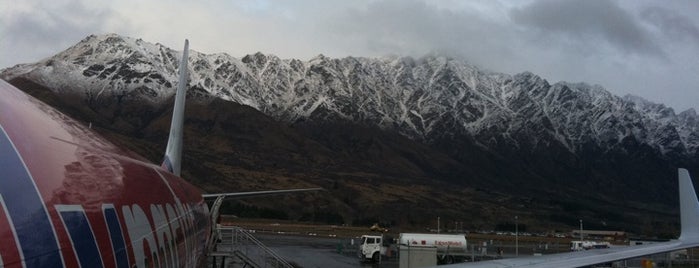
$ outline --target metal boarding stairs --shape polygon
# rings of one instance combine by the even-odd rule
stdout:
[[[213,258],[212,263],[212,267],[216,267],[218,261],[221,268],[226,267],[241,267],[270,268],[290,268],[294,267],[275,252],[264,245],[251,234],[243,229],[235,226],[222,226],[217,228],[219,237],[220,238],[214,249],[209,255]]]
[[[286,261],[274,251],[267,247],[247,231],[239,227],[233,226],[221,226],[217,224],[212,231],[213,242],[209,246],[209,263],[212,268],[220,267],[221,268],[243,267],[262,268],[293,268],[293,266]],[[212,206],[214,213],[210,216],[214,219],[218,217],[218,209],[223,200],[222,198],[218,198]]]

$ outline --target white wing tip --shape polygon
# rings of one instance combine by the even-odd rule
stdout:
[[[699,242],[699,203],[691,178],[687,169],[682,168],[678,169],[679,192],[680,206],[681,228],[680,240],[690,240]]]

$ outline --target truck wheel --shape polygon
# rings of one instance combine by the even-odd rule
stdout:
[[[454,262],[454,257],[452,256],[446,256],[444,262],[447,264],[453,264]]]
[[[379,254],[380,254],[379,252],[375,252],[372,256],[372,261],[376,263],[380,262],[379,261],[379,256],[380,258]]]

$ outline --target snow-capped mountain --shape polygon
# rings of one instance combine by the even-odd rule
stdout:
[[[293,181],[328,189],[328,193],[310,204],[323,204],[311,209],[305,197],[287,210],[299,213],[338,212],[347,219],[362,220],[386,219],[420,224],[441,215],[472,219],[483,224],[507,221],[515,213],[528,213],[532,223],[570,225],[585,217],[636,230],[650,218],[673,222],[672,209],[676,207],[675,169],[682,166],[699,173],[699,118],[693,108],[678,114],[668,107],[631,96],[617,97],[599,86],[562,82],[553,84],[529,72],[512,75],[483,71],[462,60],[440,56],[333,59],[320,55],[307,61],[280,58],[259,53],[237,58],[224,54],[205,54],[190,50],[189,83],[185,149],[189,158],[183,168],[188,178],[208,192],[270,189],[269,185],[285,185]],[[96,130],[157,163],[168,131],[171,100],[177,81],[176,69],[182,52],[142,40],[111,34],[88,37],[57,55],[32,64],[22,64],[0,71],[0,77],[77,119],[95,124]],[[640,205],[647,209],[630,216]]]
[[[540,146],[561,146],[574,153],[590,143],[605,149],[629,137],[657,149],[662,153],[689,156],[696,155],[699,148],[699,121],[693,109],[677,114],[671,108],[632,96],[618,97],[599,86],[561,82],[551,85],[545,80],[531,73],[511,75],[483,71],[463,61],[446,57],[430,56],[417,59],[407,57],[363,58],[352,57],[333,59],[320,55],[308,61],[281,59],[275,56],[258,53],[238,59],[225,54],[205,54],[192,51],[190,55],[190,85],[193,95],[205,98],[215,97],[250,106],[273,117],[291,122],[302,120],[327,120],[342,119],[396,131],[414,139],[429,143],[445,137],[472,136],[477,143],[486,148],[510,146],[516,150],[533,150]],[[69,91],[80,94],[89,101],[116,98],[120,101],[142,98],[157,105],[173,94],[179,52],[159,44],[152,44],[141,40],[110,34],[99,36],[90,36],[61,53],[37,63],[19,65],[2,71],[2,78],[25,77],[60,92]]]

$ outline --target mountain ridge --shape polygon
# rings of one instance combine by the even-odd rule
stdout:
[[[348,167],[343,161],[370,171],[372,177],[398,183],[403,176],[411,181],[435,180],[468,188],[490,189],[525,198],[528,190],[533,195],[561,194],[555,198],[565,198],[615,201],[626,198],[640,202],[644,198],[670,206],[673,200],[673,168],[680,166],[696,169],[699,144],[699,121],[693,109],[677,114],[671,108],[635,97],[618,97],[595,85],[561,82],[553,84],[530,72],[511,75],[483,71],[462,61],[446,57],[428,56],[417,59],[402,57],[332,59],[322,55],[303,61],[256,53],[237,59],[222,53],[207,55],[193,51],[190,55],[190,99],[203,103],[224,100],[251,107],[293,129],[272,142],[282,147],[289,142],[286,137],[299,135],[325,149],[312,150],[308,159],[343,159],[339,162],[326,161],[337,174],[362,171]],[[34,64],[20,65],[2,70],[0,77],[7,80],[26,79],[42,85],[59,95],[72,94],[113,129],[138,136],[157,136],[150,119],[141,119],[138,114],[151,114],[148,118],[159,116],[175,90],[177,51],[137,39],[110,34],[89,37],[55,56]],[[245,149],[259,159],[274,158],[276,162],[261,164],[257,168],[271,169],[285,161],[307,165],[319,173],[322,165],[275,156],[266,156],[252,146]],[[541,210],[567,207],[553,202],[539,204]],[[351,184],[360,177],[337,175],[337,180]],[[266,134],[256,133],[237,142],[256,141]],[[361,162],[361,158],[386,165],[389,169]],[[389,142],[400,138],[395,133],[415,141]],[[345,216],[362,210],[355,204]],[[572,200],[580,206],[595,207],[580,200]],[[364,200],[370,200],[366,194],[358,192]],[[362,137],[364,132],[376,133]],[[352,129],[365,126],[363,131]],[[382,162],[383,158],[397,159]]]
[[[622,98],[611,94],[601,87],[578,83],[561,82],[551,85],[545,80],[529,72],[513,75],[485,72],[463,62],[444,57],[429,56],[418,59],[402,57],[386,57],[378,59],[348,57],[341,59],[333,59],[320,55],[305,62],[295,59],[283,60],[275,56],[257,53],[237,59],[223,53],[207,55],[192,51],[190,85],[195,91],[250,106],[276,118],[291,122],[325,115],[316,109],[323,108],[339,118],[374,124],[386,129],[396,130],[409,137],[429,141],[439,125],[448,124],[461,128],[452,131],[464,131],[473,136],[480,136],[491,127],[505,132],[524,130],[527,126],[516,124],[534,116],[541,119],[536,124],[574,153],[581,140],[590,140],[601,146],[608,141],[617,142],[630,135],[658,148],[663,154],[670,152],[693,155],[699,147],[699,138],[692,134],[699,128],[696,115],[689,110],[676,115],[672,108],[636,97]],[[173,93],[168,90],[176,80],[175,63],[179,56],[176,51],[158,44],[154,45],[141,40],[115,35],[89,37],[45,62],[36,78],[46,79],[44,72],[64,68],[73,80],[88,78],[84,84],[63,85],[58,78],[43,82],[57,89],[81,87],[89,100],[107,92],[122,98],[134,91],[151,102],[158,103]],[[3,72],[6,78],[36,73],[17,66]],[[98,91],[94,88],[99,79],[107,79]],[[569,109],[578,116],[573,118],[564,109]],[[445,122],[444,117],[452,118],[453,122]],[[74,66],[62,66],[68,61]],[[588,128],[579,122],[589,123]],[[507,139],[508,132],[502,138]]]

